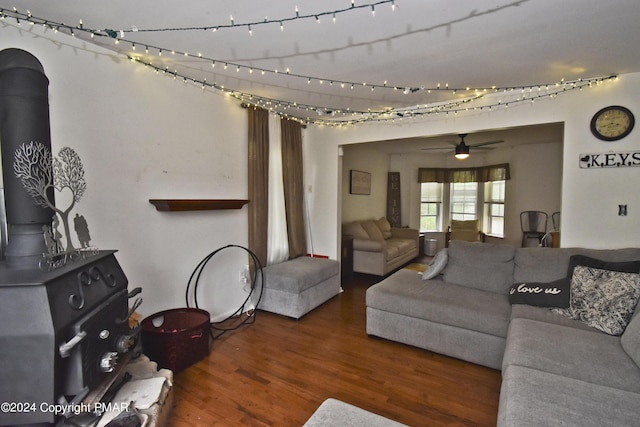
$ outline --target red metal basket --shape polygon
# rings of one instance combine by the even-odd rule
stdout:
[[[160,367],[170,369],[176,374],[207,356],[210,351],[209,341],[210,331],[210,316],[207,311],[193,308],[179,308],[159,312],[146,318],[141,322],[142,332],[142,345],[144,354],[157,363]]]

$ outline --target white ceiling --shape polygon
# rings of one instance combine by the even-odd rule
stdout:
[[[478,132],[466,135],[464,141],[469,147],[472,155],[497,149],[504,149],[519,145],[525,145],[547,143],[563,143],[564,123],[548,123],[532,126],[522,126]],[[455,150],[455,145],[461,141],[459,135],[434,135],[436,136],[406,138],[390,140],[374,141],[365,143],[368,148],[372,148],[390,154],[453,154]],[[355,148],[363,144],[348,145],[344,149]],[[475,145],[481,145],[480,149],[474,148]]]
[[[63,40],[74,26],[74,36],[113,49],[115,60],[132,57],[178,75],[178,80],[203,86],[213,94],[229,91],[251,103],[262,97],[275,100],[271,106],[280,112],[304,120],[342,121],[354,111],[381,111],[391,108],[402,114],[474,97],[477,92],[462,90],[453,93],[452,88],[529,87],[640,71],[640,3],[636,0],[408,0],[380,1],[352,0],[192,0],[181,2],[165,0],[75,0],[53,1],[29,0],[0,0],[0,6],[8,17],[0,21],[0,33],[5,26],[17,26],[14,9],[20,14],[32,14],[30,19],[21,18],[20,27],[30,32],[29,19],[39,24],[45,21],[50,37]],[[108,37],[106,29],[115,31],[117,38]],[[53,29],[61,23],[65,24],[57,35]]]

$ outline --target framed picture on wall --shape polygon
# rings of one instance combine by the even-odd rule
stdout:
[[[350,194],[363,195],[371,195],[371,173],[355,170],[350,170]]]

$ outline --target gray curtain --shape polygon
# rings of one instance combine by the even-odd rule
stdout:
[[[300,123],[289,120],[281,120],[282,144],[282,157],[284,192],[289,248],[289,258],[291,259],[306,255],[306,239],[305,228],[303,174],[302,139],[302,127]]]
[[[267,265],[268,198],[268,175],[269,153],[269,140],[268,111],[262,109],[248,108],[248,196],[249,200],[248,209],[248,248],[256,254],[263,266]]]

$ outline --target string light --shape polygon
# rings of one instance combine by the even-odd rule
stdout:
[[[356,86],[361,86],[373,90],[380,88],[396,90],[405,85],[399,85],[375,84],[360,83],[356,82],[335,80],[336,83],[341,83],[341,88],[348,84],[352,90]],[[229,65],[234,66],[238,69],[256,69],[260,71],[262,76],[268,73],[278,74],[278,71],[247,66],[235,63],[229,63]],[[318,81],[321,85],[324,79],[320,77],[299,74],[288,72],[286,76],[307,80]],[[416,87],[406,88],[402,93],[409,94],[424,91],[441,90],[440,84],[434,88]],[[117,33],[113,30],[104,30],[108,37],[116,38],[115,44],[119,44],[121,41],[128,42],[133,46],[135,42],[129,40],[117,38]],[[150,48],[157,49],[160,57],[163,50],[170,50],[165,48],[148,44],[145,50],[147,54]],[[83,28],[82,31],[90,31],[92,35],[105,36],[98,31]],[[214,62],[215,58],[207,58],[199,54],[196,58]],[[370,4],[356,6],[352,1],[352,8],[374,7]],[[186,57],[193,56],[186,52],[180,52]],[[453,91],[462,91],[465,89],[459,88],[454,88]],[[135,28],[134,32],[143,31],[151,31],[149,30],[142,30]],[[381,1],[375,4],[387,3],[390,1]],[[476,88],[475,91],[484,90],[487,88]],[[328,14],[327,12],[319,14],[317,17]],[[62,24],[57,24],[60,26],[71,28]],[[234,21],[232,14],[229,18]],[[31,14],[26,17],[32,19]],[[16,8],[15,13],[20,14]],[[234,24],[238,26],[246,24]],[[175,50],[170,51],[175,54]],[[346,11],[351,9],[342,9]],[[445,88],[448,89],[448,83]],[[1,8],[0,11],[5,11]]]
[[[399,108],[390,108],[379,111],[365,111],[299,104],[295,102],[273,99],[233,90],[215,83],[211,84],[204,79],[200,81],[179,74],[177,70],[160,69],[149,61],[144,61],[140,58],[128,56],[131,61],[152,68],[156,74],[170,74],[174,79],[181,78],[185,83],[191,81],[195,85],[218,90],[250,105],[267,109],[287,118],[309,124],[341,126],[374,121],[383,121],[422,117],[433,114],[454,113],[469,111],[468,103],[476,103],[485,98],[486,94],[501,94],[501,99],[487,105],[475,106],[474,111],[491,110],[495,108],[507,108],[512,104],[517,104],[526,101],[533,103],[538,99],[553,98],[576,89],[582,91],[584,87],[598,86],[606,81],[617,80],[617,75],[569,81],[562,80],[558,82],[540,85],[529,85],[514,87],[478,87],[450,88],[447,82],[443,88],[439,83],[434,87],[412,87],[389,85],[386,79],[382,85],[335,80],[330,80],[332,87],[334,82],[342,88],[349,86],[351,91],[357,86],[367,88],[371,91],[381,88],[396,90],[402,89],[405,95],[420,92],[444,91],[475,93],[463,99],[448,101],[437,104]],[[84,28],[82,20],[74,27],[34,17],[29,10],[26,14],[19,12],[14,6],[13,11],[0,8],[0,21],[12,16],[20,26],[20,17],[33,25],[37,23],[58,32],[61,28],[74,37],[76,30],[90,33],[91,37],[98,36],[115,38],[116,43],[122,41],[130,43],[133,51],[137,48],[135,42],[124,39],[121,31],[121,40],[117,38],[118,34],[112,30],[96,30]],[[275,70],[269,70],[225,62],[224,70],[230,65],[236,67],[236,72],[246,69],[251,75],[256,68],[263,76],[267,73],[279,74],[291,78],[303,78],[310,84],[315,81],[322,85],[326,79],[292,73],[287,67],[285,75]],[[288,112],[292,110],[320,115],[331,115],[326,119],[313,119],[307,114],[295,116]],[[510,100],[504,99],[509,93],[513,93],[517,88],[523,96]],[[144,51],[148,54],[150,48],[158,50],[158,56],[162,56],[163,48],[147,44]],[[355,8],[368,7],[375,13],[375,6],[371,4],[358,6],[352,1],[351,9]],[[203,57],[199,52],[196,58],[210,61],[213,69],[217,60]],[[317,18],[330,13],[333,17],[340,11],[318,14]],[[253,24],[243,24],[251,32]],[[178,52],[187,57],[193,57],[188,52]],[[284,20],[278,20],[282,31]],[[299,13],[296,7],[296,17],[303,18]],[[396,7],[395,2],[391,1],[393,11]],[[232,25],[239,26],[234,21],[231,15]],[[382,1],[374,4],[389,3],[389,1]],[[264,23],[272,22],[265,17]],[[135,31],[153,31],[136,29]],[[177,52],[171,49],[172,55]],[[529,97],[525,96],[528,90]]]
[[[161,31],[161,30],[147,30],[135,28],[131,30],[120,30],[121,35],[118,39],[118,32],[108,29],[100,30],[80,28],[83,31],[91,33],[92,37],[97,36],[115,38],[114,43],[126,42],[131,43],[132,49],[136,42],[125,39],[121,36],[126,32],[130,32]],[[241,69],[248,69],[253,68],[261,71],[263,75],[267,73],[278,74],[277,70],[271,70],[247,66],[242,64],[230,63],[229,64]],[[157,50],[159,56],[162,56],[162,51],[170,51],[175,54],[175,50],[168,49],[164,47],[147,44],[144,52],[148,53],[150,48]],[[309,78],[315,81],[319,81],[323,80],[322,78],[294,73],[287,73],[288,76],[307,80]],[[331,14],[334,15],[338,13],[350,10],[350,9],[343,9],[332,12],[323,12],[313,16],[319,21],[320,16]],[[22,14],[14,7],[14,13],[17,17],[23,15],[27,18],[46,23],[47,21],[27,15]],[[229,16],[234,26],[248,26],[250,34],[252,31],[252,25],[256,23],[248,24],[236,24],[232,15]],[[379,87],[383,87],[386,85],[364,84],[370,89],[375,89]],[[355,6],[352,2],[352,8],[374,7],[370,4]],[[197,59],[204,59],[210,61],[215,61],[215,58],[208,58],[198,55]],[[57,24],[56,28],[62,27],[71,30],[73,28],[62,24]],[[344,81],[343,83],[347,85],[360,85],[356,82]],[[374,4],[378,4],[389,3],[391,0],[383,0]],[[193,56],[185,52],[180,52],[186,57]],[[164,29],[163,31],[171,31],[177,29]],[[415,93],[418,89],[414,88],[411,92]],[[303,16],[299,18],[304,18],[311,15]],[[5,9],[0,9],[0,11],[5,12]],[[265,18],[266,22],[272,22]],[[54,24],[48,23],[49,27]],[[299,13],[296,6],[296,13]],[[283,30],[283,25],[280,29]],[[198,27],[201,29],[205,27]],[[220,28],[219,26],[214,29]]]
[[[288,17],[284,18],[270,19],[266,17],[261,21],[248,22],[240,23],[236,23],[232,15],[230,18],[230,24],[224,25],[208,26],[186,27],[160,28],[138,29],[120,30],[125,32],[155,32],[178,31],[187,31],[208,30],[217,31],[221,29],[237,28],[240,27],[246,28],[250,25],[254,27],[259,25],[276,24],[280,25],[281,30],[283,30],[283,23],[301,19],[315,19],[318,23],[323,16],[331,16],[335,23],[335,15],[369,7],[375,16],[375,6],[386,4],[390,4],[391,10],[395,11],[397,7],[394,0],[381,0],[374,2],[358,5],[352,0],[350,7],[317,13],[309,14],[304,15],[300,13],[298,6],[295,6],[295,16]]]
[[[597,86],[603,82],[617,80],[617,75],[557,83],[549,90],[545,89],[533,95],[529,98],[519,96],[510,101],[505,101],[503,97],[513,92],[515,88],[496,88],[494,93],[502,96],[496,100],[485,105],[477,105],[470,108],[470,104],[479,102],[488,98],[483,94],[464,99],[402,108],[389,108],[382,110],[354,110],[350,108],[345,109],[305,104],[260,96],[253,94],[227,88],[216,83],[210,84],[204,79],[200,81],[180,75],[177,71],[169,72],[174,78],[182,78],[184,82],[191,81],[196,85],[207,88],[218,90],[244,103],[252,106],[266,109],[286,118],[297,121],[301,123],[328,126],[340,126],[351,125],[368,122],[383,122],[401,119],[416,118],[441,114],[457,114],[461,112],[478,111],[492,111],[497,107],[505,108],[528,101],[533,104],[536,100],[547,98],[553,98],[560,94],[588,87]],[[305,113],[304,119],[288,112],[292,110],[308,113],[313,112],[320,117],[330,114],[331,118],[312,118]],[[158,67],[139,58],[129,57],[134,62],[139,62],[157,71]],[[538,88],[542,89],[544,85],[519,87],[519,89],[533,90]]]

